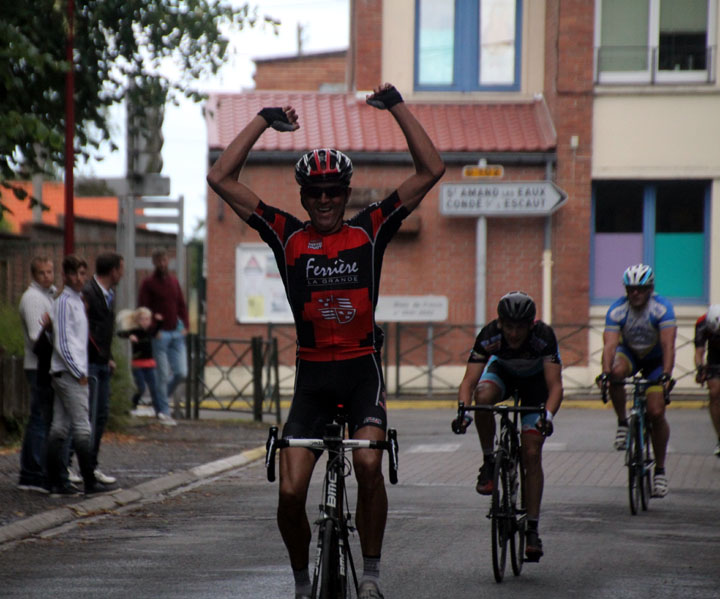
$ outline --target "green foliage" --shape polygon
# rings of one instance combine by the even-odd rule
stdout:
[[[193,85],[200,77],[216,73],[226,59],[228,40],[224,34],[263,22],[276,29],[280,23],[268,17],[261,18],[247,4],[236,9],[227,0],[74,0],[75,151],[87,159],[105,141],[111,142],[108,119],[108,107],[129,98],[138,105],[156,105],[185,96],[198,101],[203,97]],[[29,179],[33,173],[50,171],[64,164],[65,82],[69,65],[65,58],[68,27],[67,1],[34,0],[30,2],[0,2],[0,185],[13,190],[18,198],[24,199],[23,191],[9,184],[10,180]],[[177,73],[170,80],[164,73]],[[5,209],[0,202],[0,217]]]
[[[0,305],[0,346],[7,355],[24,356],[24,339],[21,319],[19,314],[18,307],[13,305],[2,302]]]

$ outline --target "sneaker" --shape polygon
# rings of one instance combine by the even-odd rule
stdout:
[[[358,591],[358,599],[384,599],[384,595],[380,592],[378,587],[376,583],[372,581],[365,581],[360,584]]]
[[[486,461],[481,467],[477,478],[476,491],[482,495],[491,495],[493,491],[493,481],[492,479],[494,467],[494,462]]]
[[[70,483],[63,485],[54,486],[50,488],[50,496],[54,498],[76,496],[81,494],[81,490],[77,487]]]
[[[525,561],[530,562],[538,562],[543,554],[542,542],[537,531],[538,530],[528,530],[526,533],[526,538]]]
[[[17,486],[18,489],[24,491],[35,492],[43,494],[49,494],[50,490],[46,487],[40,484],[36,483],[28,483],[20,482]]]
[[[178,424],[177,423],[170,415],[162,413],[158,413],[157,417],[160,423],[161,424],[165,426],[175,426]]]
[[[116,477],[105,474],[98,469],[95,469],[94,472],[95,480],[105,485],[111,485],[117,482]]]
[[[720,442],[718,442],[713,451],[714,455],[720,458]]]
[[[668,482],[667,478],[665,474],[655,474],[653,478],[653,488],[652,497],[661,498],[665,497],[668,492]]]
[[[613,445],[617,451],[623,451],[627,449],[627,439],[629,428],[627,425],[618,425],[615,438]]]
[[[69,467],[67,470],[68,481],[73,484],[79,484],[83,482],[83,480],[80,474],[72,468]]]
[[[119,490],[119,486],[115,484],[105,484],[101,482],[97,481],[94,484],[87,486],[86,484],[84,494],[87,496],[92,496],[101,495],[113,492]]]

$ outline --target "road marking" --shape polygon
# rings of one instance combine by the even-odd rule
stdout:
[[[420,444],[412,446],[406,453],[451,453],[456,451],[461,448],[461,443],[446,443],[442,444]]]

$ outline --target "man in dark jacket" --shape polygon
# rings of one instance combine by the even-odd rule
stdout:
[[[83,297],[87,306],[89,326],[88,352],[89,374],[96,379],[96,405],[91,405],[91,422],[93,426],[93,441],[92,450],[96,479],[105,484],[113,484],[116,478],[103,474],[97,467],[99,449],[109,415],[110,379],[115,368],[111,352],[115,316],[114,309],[115,288],[124,273],[124,258],[115,252],[103,252],[96,257],[95,274],[83,287]]]

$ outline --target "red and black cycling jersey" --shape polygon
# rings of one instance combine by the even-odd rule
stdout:
[[[482,328],[477,336],[468,360],[469,363],[487,363],[493,357],[512,375],[520,377],[528,377],[542,371],[545,362],[561,364],[558,344],[553,329],[542,321],[535,321],[524,344],[519,349],[512,349],[507,343],[503,336],[497,318]]]
[[[704,347],[707,343],[707,364],[714,365],[720,365],[720,332],[716,333],[711,332],[706,323],[707,314],[705,314],[696,321],[694,343],[695,347]]]
[[[374,312],[377,301],[382,262],[386,246],[409,213],[400,200],[396,191],[381,202],[369,206],[344,223],[340,231],[329,235],[320,235],[309,222],[303,222],[290,214],[261,202],[247,221],[260,235],[273,251],[295,321],[299,357],[306,360],[321,361],[352,359],[379,351],[382,345],[382,330],[375,324]]]

